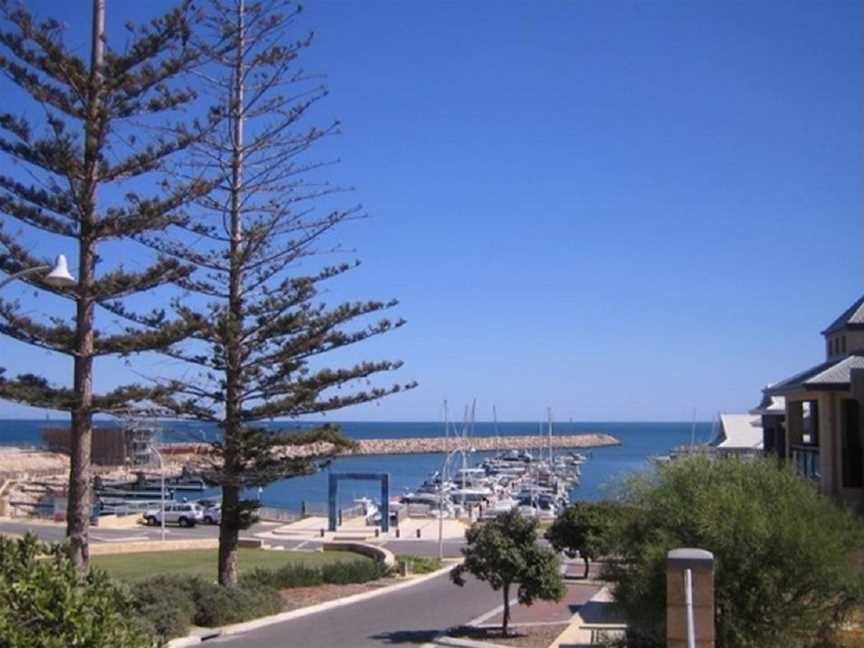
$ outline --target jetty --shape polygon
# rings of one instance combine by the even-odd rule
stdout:
[[[542,436],[532,435],[497,436],[478,436],[466,438],[458,437],[439,437],[359,440],[355,449],[347,454],[358,455],[378,455],[435,453],[446,452],[460,447],[466,450],[486,451],[507,450],[528,450],[542,448],[569,449],[602,447],[620,445],[620,441],[612,435],[601,433],[585,433],[587,434]]]

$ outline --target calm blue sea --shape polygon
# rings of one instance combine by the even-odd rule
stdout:
[[[582,483],[572,494],[573,499],[595,500],[602,498],[617,478],[630,472],[650,469],[650,456],[667,453],[673,447],[690,442],[694,427],[692,423],[611,423],[572,422],[554,424],[554,434],[570,434],[594,432],[611,434],[621,441],[621,446],[597,448],[590,451],[591,460],[582,467]],[[410,491],[434,470],[440,470],[444,455],[436,453],[425,454],[349,457],[335,459],[327,469],[314,475],[277,482],[263,489],[261,498],[264,505],[298,510],[302,501],[321,508],[327,497],[327,471],[390,472],[392,494]],[[344,422],[339,424],[347,435],[355,439],[432,437],[444,435],[443,424],[430,422]],[[0,445],[37,446],[41,444],[41,430],[47,426],[62,424],[62,421],[0,419]],[[165,422],[163,426],[163,441],[215,440],[220,435],[216,427],[184,422]],[[347,506],[356,497],[378,495],[375,484],[346,483],[341,486],[340,505]],[[500,435],[532,435],[538,433],[538,423],[498,423]],[[694,440],[703,442],[710,439],[711,423],[696,423]],[[475,423],[474,436],[492,436],[496,433],[493,423]],[[492,454],[479,452],[471,455],[473,463],[478,463]],[[296,428],[297,424],[271,424],[276,429]]]

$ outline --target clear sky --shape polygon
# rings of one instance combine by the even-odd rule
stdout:
[[[404,359],[399,378],[421,383],[409,393],[332,415],[337,420],[427,420],[439,418],[444,397],[457,409],[476,396],[480,418],[488,418],[494,402],[501,420],[538,420],[549,405],[559,420],[685,420],[747,410],[758,401],[761,387],[822,360],[825,351],[819,331],[862,293],[862,10],[859,2],[601,2],[308,2],[302,24],[318,34],[305,65],[328,75],[331,94],[316,112],[320,121],[342,119],[345,132],[319,152],[342,158],[332,180],[357,188],[346,200],[362,202],[371,218],[342,228],[339,237],[365,264],[333,289],[334,298],[399,297],[407,327],[356,350],[356,357]],[[0,364],[12,373],[38,368],[61,383],[69,374],[66,362],[4,339],[0,341]],[[87,43],[88,1],[26,3],[69,22],[69,42]],[[147,17],[170,3],[108,0],[111,24]],[[97,365],[99,388],[119,383],[126,368],[117,361]],[[31,416],[35,411],[0,402],[0,417]],[[37,250],[57,251],[63,242],[30,241]],[[159,369],[152,358],[135,367],[145,372]],[[22,288],[9,288],[4,296],[30,297]],[[0,81],[1,93],[13,100],[8,82]]]

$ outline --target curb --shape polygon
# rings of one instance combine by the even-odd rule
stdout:
[[[204,636],[192,635],[175,639],[167,643],[167,648],[184,648],[188,646],[193,646],[214,638],[233,635],[326,611],[374,598],[426,582],[451,571],[458,563],[454,562],[436,571],[389,586],[298,609],[245,622],[212,629],[211,633]]]
[[[501,644],[483,641],[471,640],[462,638],[450,637],[445,635],[433,640],[432,646],[443,646],[455,648],[509,648]]]

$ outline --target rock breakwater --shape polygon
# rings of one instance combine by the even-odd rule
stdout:
[[[452,437],[448,438],[440,437],[360,440],[356,449],[349,454],[359,455],[435,453],[448,451],[460,447],[482,451],[507,450],[511,449],[524,450],[552,447],[558,449],[576,449],[620,445],[620,441],[609,434],[597,433],[571,435],[558,435],[550,437],[528,436],[474,437],[465,440]]]

